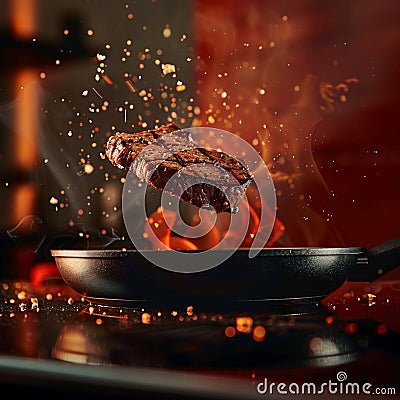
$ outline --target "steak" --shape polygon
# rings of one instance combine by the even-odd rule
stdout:
[[[217,213],[224,212],[235,212],[244,195],[247,188],[253,179],[247,166],[233,157],[223,152],[212,149],[198,147],[191,138],[190,132],[183,129],[174,124],[167,124],[155,129],[134,133],[118,132],[109,138],[106,145],[106,155],[112,164],[119,168],[131,171],[140,179],[155,188],[163,190],[182,200],[198,207],[212,206]]]

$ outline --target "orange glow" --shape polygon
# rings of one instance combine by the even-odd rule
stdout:
[[[36,192],[36,188],[32,183],[26,182],[18,185],[15,190],[13,197],[13,205],[12,209],[13,215],[13,219],[12,223],[16,224],[20,221],[25,217],[29,215],[33,215],[35,212]]]
[[[141,317],[142,323],[145,324],[151,324],[151,315],[148,313],[143,313]]]
[[[231,338],[235,336],[236,335],[236,331],[234,327],[233,326],[229,326],[225,328],[225,336],[229,338]]]
[[[103,75],[103,78],[107,84],[112,85],[113,83],[113,82],[107,75]]]
[[[345,328],[345,332],[348,334],[351,334],[357,332],[358,328],[358,325],[355,323],[354,322],[346,324]]]
[[[319,337],[312,337],[309,342],[309,348],[312,352],[317,354],[322,352],[324,344],[324,340]]]
[[[250,317],[237,317],[236,320],[236,330],[239,332],[246,333],[250,333],[252,329],[253,323],[253,319]]]
[[[193,316],[193,306],[188,306],[187,309],[187,315],[189,316]]]
[[[36,0],[13,0],[8,2],[10,6],[11,22],[13,31],[16,37],[23,38],[27,38],[35,33],[37,23],[36,6]]]
[[[326,323],[329,325],[333,323],[335,319],[335,317],[333,316],[330,316],[326,317]]]
[[[216,247],[225,236],[233,237],[235,235],[241,235],[241,232],[226,231],[226,227],[229,226],[230,214],[226,213],[222,213],[218,214],[214,225],[211,215],[202,214],[202,224],[208,228],[208,232],[203,236],[196,238],[188,239],[185,237],[174,235],[172,230],[168,227],[174,227],[177,217],[174,211],[170,210],[163,210],[160,206],[148,219],[148,225],[146,225],[143,237],[148,238],[152,245],[152,249],[164,250],[168,249],[181,250],[206,250]],[[248,208],[250,216],[248,229],[244,239],[239,247],[246,248],[251,246],[254,236],[259,228],[260,223],[259,214],[259,204],[252,206],[245,197],[239,206],[239,211],[238,216],[243,218],[242,225],[246,227],[247,221],[247,212],[246,208]],[[272,246],[282,235],[285,229],[280,220],[275,219],[272,232],[268,241],[266,247]],[[199,222],[199,215],[195,212],[190,217],[192,221],[188,224],[194,226]],[[264,213],[270,210],[263,210]],[[270,212],[272,218],[272,213]]]
[[[26,69],[21,71],[17,74],[15,83],[16,89],[16,97],[15,114],[14,118],[15,124],[14,152],[16,165],[21,168],[31,169],[36,161],[37,157],[38,114],[37,111],[39,108],[39,94],[35,85],[37,81],[37,74],[32,70]]]
[[[377,333],[382,335],[387,333],[387,329],[386,325],[382,324],[381,324],[379,325],[378,325],[377,329]]]
[[[182,237],[172,236],[172,231],[167,226],[173,226],[176,220],[176,214],[172,211],[168,210],[164,210],[160,206],[148,219],[148,224],[146,225],[144,235],[148,237],[153,246],[154,249],[165,250],[165,249],[186,250],[198,250],[197,246],[187,239]],[[160,248],[160,244],[157,240],[161,241],[164,247]],[[153,235],[157,237],[155,239]]]
[[[255,341],[260,342],[264,340],[266,336],[266,329],[262,326],[256,326],[253,331],[253,338]]]
[[[203,236],[198,238],[192,239],[192,241],[198,248],[203,250],[211,248],[218,245],[218,244],[222,239],[225,232],[217,227],[218,222],[214,225],[213,226],[212,221],[211,214],[203,214],[202,223],[210,230],[207,234]],[[194,225],[199,222],[199,217],[197,213],[192,218],[192,224]],[[218,220],[218,215],[217,217],[217,222]]]
[[[170,249],[183,250],[198,250],[198,247],[195,245],[189,240],[185,238],[178,237],[174,237],[170,235],[169,235],[165,238],[169,239],[165,241],[165,243]]]

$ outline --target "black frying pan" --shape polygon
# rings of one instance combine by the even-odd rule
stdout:
[[[51,253],[65,282],[84,297],[102,303],[132,303],[149,302],[172,305],[179,304],[209,303],[237,301],[284,301],[288,302],[301,300],[315,302],[331,293],[347,280],[371,281],[400,265],[400,237],[368,250],[360,247],[328,248],[272,248],[262,249],[256,257],[249,259],[247,249],[239,249],[228,259],[213,269],[194,273],[180,273],[162,269],[152,264],[136,250],[52,250]]]

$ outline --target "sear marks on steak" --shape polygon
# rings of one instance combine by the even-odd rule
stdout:
[[[158,189],[165,190],[170,194],[198,207],[212,206],[217,213],[224,212],[234,212],[242,199],[247,188],[253,179],[247,167],[236,159],[228,154],[211,149],[200,148],[192,140],[188,131],[183,130],[174,124],[168,124],[155,129],[134,133],[118,132],[109,138],[106,147],[106,155],[114,166],[131,171],[141,180]],[[177,132],[176,136],[172,132]]]

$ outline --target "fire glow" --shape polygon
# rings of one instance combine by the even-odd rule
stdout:
[[[182,235],[175,235],[172,228],[175,224],[177,219],[176,213],[171,210],[166,210],[159,206],[158,209],[154,212],[148,218],[143,237],[151,242],[153,249],[161,250],[171,249],[178,250],[206,250],[217,246],[226,235],[238,235],[241,233],[226,229],[229,226],[230,214],[226,213],[217,214],[215,224],[210,214],[205,221],[207,234],[201,237],[189,239]],[[241,245],[242,248],[249,248],[259,227],[260,220],[258,215],[260,211],[260,204],[255,203],[251,205],[246,197],[239,205],[238,216],[246,215],[245,211],[247,207],[250,212],[250,219],[248,229],[244,240]],[[279,219],[275,219],[275,221],[272,233],[266,245],[268,247],[274,245],[283,234],[286,229]],[[199,216],[195,211],[191,216],[191,226],[196,225],[199,221]],[[150,228],[158,240],[166,246],[161,249],[159,247],[159,243],[153,236],[148,233]],[[244,220],[243,226],[247,225]]]
[[[326,189],[312,158],[310,128],[350,98],[352,85],[359,82],[354,75],[346,74],[339,77],[339,83],[330,83],[332,76],[312,75],[309,62],[293,51],[292,42],[299,27],[297,18],[286,13],[272,11],[262,3],[249,9],[250,19],[241,20],[237,7],[225,7],[207,2],[197,4],[189,12],[193,13],[193,24],[143,19],[145,8],[128,5],[114,14],[120,12],[122,36],[106,34],[99,29],[85,29],[87,42],[99,41],[101,45],[89,58],[94,67],[88,74],[75,99],[69,95],[54,101],[54,115],[60,114],[65,104],[72,107],[73,115],[68,117],[68,127],[57,127],[58,141],[63,141],[61,158],[70,157],[65,164],[70,172],[76,165],[76,155],[67,154],[67,147],[78,146],[79,159],[76,176],[82,179],[76,184],[69,178],[62,179],[60,190],[52,192],[46,199],[58,199],[58,204],[50,203],[59,216],[76,211],[74,215],[68,215],[66,221],[97,218],[94,223],[107,231],[121,224],[120,185],[124,178],[104,163],[104,154],[98,151],[114,131],[136,131],[153,128],[169,122],[190,126],[208,126],[227,130],[247,140],[259,152],[269,169],[276,185],[279,208],[273,231],[266,246],[281,245],[321,245],[325,239],[330,245],[337,243],[336,238],[328,235],[331,228],[332,211],[325,209],[312,209],[315,193]],[[167,249],[198,250],[213,248],[227,234],[225,228],[229,215],[218,216],[216,226],[211,226],[207,235],[197,239],[189,239],[175,234],[168,226],[173,226],[178,217],[171,212],[157,210],[147,217],[152,230]],[[239,207],[239,216],[245,208],[250,214],[249,227],[241,247],[250,247],[259,227],[260,205],[251,193]],[[58,154],[50,154],[48,167],[54,169]],[[194,210],[190,223],[195,225],[198,214]],[[73,32],[63,27],[64,36],[71,36]],[[99,210],[93,207],[96,197],[100,200]],[[312,28],[312,23],[301,28],[302,33]],[[150,237],[145,229],[139,236]],[[218,18],[228,12],[228,18]],[[82,183],[92,186],[82,188]]]

